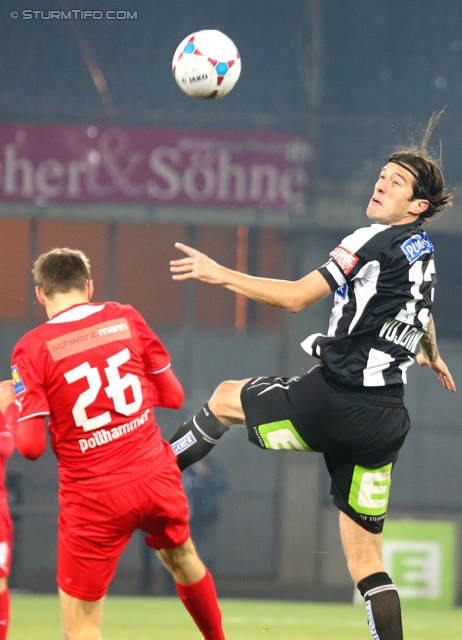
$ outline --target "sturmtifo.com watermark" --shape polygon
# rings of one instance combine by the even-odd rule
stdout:
[[[9,13],[10,18],[14,20],[20,19],[25,20],[138,20],[138,11],[120,10],[108,10],[104,11],[96,10],[84,10],[74,9],[65,11],[63,10],[29,10],[25,9],[20,12],[14,10]]]

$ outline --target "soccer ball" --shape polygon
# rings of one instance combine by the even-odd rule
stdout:
[[[172,68],[175,79],[181,89],[191,97],[199,99],[219,99],[229,93],[236,83],[239,77],[241,69],[240,55],[236,47],[230,38],[218,30],[201,30],[186,37],[176,49],[172,62]]]

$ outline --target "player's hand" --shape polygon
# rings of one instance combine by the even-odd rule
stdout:
[[[225,268],[220,265],[211,259],[206,255],[187,245],[177,242],[175,247],[186,254],[188,257],[170,261],[170,270],[172,274],[172,280],[183,280],[196,279],[211,284],[221,285],[224,284],[224,276]]]
[[[15,402],[14,384],[12,380],[6,380],[0,382],[0,411],[3,413],[10,404]]]
[[[426,356],[421,350],[417,355],[416,359],[418,364],[421,366],[429,366],[438,376],[444,388],[456,392],[456,386],[453,379],[451,374],[447,366],[439,355],[436,360],[432,362]]]

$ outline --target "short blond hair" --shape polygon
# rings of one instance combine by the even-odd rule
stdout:
[[[57,293],[66,293],[74,289],[84,291],[87,284],[91,279],[90,262],[86,255],[81,251],[68,248],[55,248],[50,251],[40,255],[34,263],[32,272],[36,286],[43,290],[45,296],[51,298]]]

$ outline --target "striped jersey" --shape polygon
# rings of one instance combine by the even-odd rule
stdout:
[[[320,359],[328,376],[341,383],[361,387],[380,387],[406,383],[406,371],[412,363],[420,340],[428,325],[436,281],[433,246],[422,227],[422,222],[418,220],[406,225],[389,225],[375,224],[357,230],[345,238],[330,254],[330,260],[318,269],[334,291],[334,300],[327,335],[313,334],[301,343],[306,352]]]

